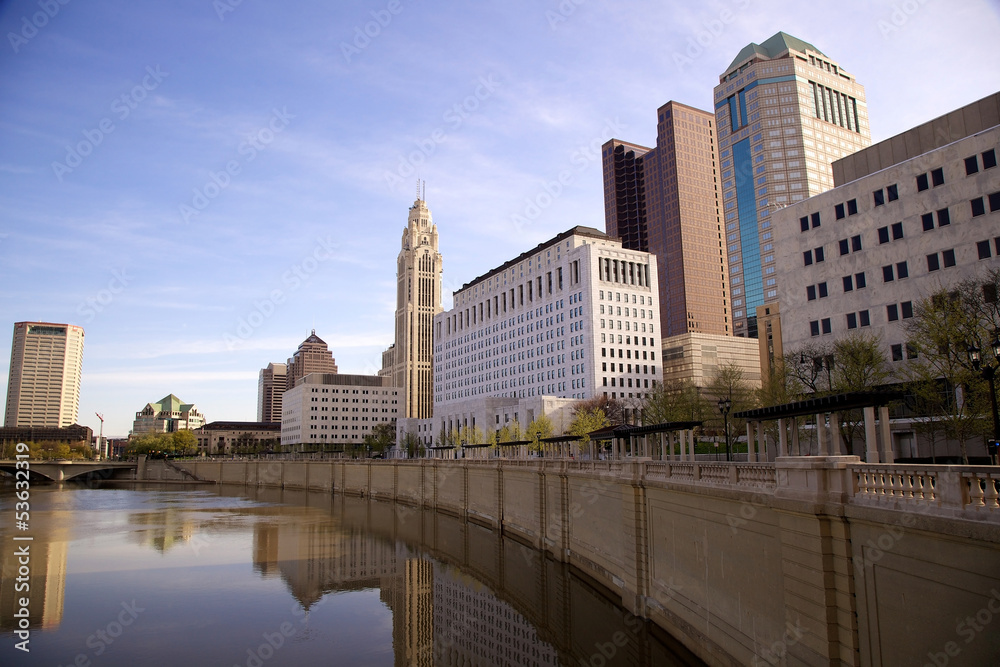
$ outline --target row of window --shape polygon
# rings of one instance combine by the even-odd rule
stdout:
[[[992,168],[997,166],[997,160],[994,148],[981,153],[982,169],[984,170]],[[979,156],[975,155],[965,158],[966,175],[971,175],[980,172],[979,161]]]
[[[913,308],[911,300],[897,304],[890,304],[886,306],[888,321],[913,318]],[[861,311],[848,313],[845,316],[846,328],[850,330],[871,326],[871,318],[870,311],[866,309]],[[831,317],[810,321],[810,336],[815,337],[824,334],[830,334],[832,330]]]

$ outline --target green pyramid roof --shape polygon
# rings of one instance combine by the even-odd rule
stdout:
[[[789,50],[803,52],[807,50],[823,55],[821,51],[811,44],[783,32],[778,32],[761,44],[751,43],[742,49],[726,70],[727,73],[746,60],[756,54],[769,58],[774,58]]]

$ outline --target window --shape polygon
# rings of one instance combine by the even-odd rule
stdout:
[[[941,227],[945,226],[950,225],[950,216],[949,209],[945,208],[937,211],[938,226]]]
[[[954,249],[950,249],[942,251],[942,257],[944,268],[952,267],[956,265],[956,257]]]
[[[827,298],[828,294],[827,282],[822,282],[817,285],[819,297],[822,298]]]
[[[977,217],[985,214],[985,203],[983,197],[979,197],[970,201],[971,209],[972,213],[972,217]]]
[[[911,344],[907,343],[906,346],[906,351],[907,359],[917,359],[918,355],[916,348]]]
[[[849,243],[848,239],[842,239],[839,243],[840,255],[842,256],[850,253],[849,247]]]
[[[895,304],[889,304],[887,307],[887,317],[888,321],[896,321],[899,319],[898,306]]]
[[[831,322],[830,318],[825,318],[821,320],[822,334],[830,334],[832,329],[831,326]]]
[[[908,270],[907,261],[903,261],[896,264],[896,274],[898,278],[902,280],[908,277]]]
[[[816,263],[824,262],[824,252],[823,247],[819,247],[814,250],[814,254]]]
[[[923,231],[928,231],[933,230],[934,226],[932,213],[926,213],[921,216]]]
[[[994,148],[982,153],[983,169],[989,169],[997,166],[997,160]]]
[[[944,184],[943,168],[938,168],[931,171],[931,181],[933,186],[936,187]]]
[[[854,288],[853,283],[853,277],[849,275],[842,278],[843,285],[843,289],[844,293],[853,291]]]
[[[917,177],[916,182],[918,191],[923,191],[928,189],[929,187],[928,177],[927,174],[922,174]]]
[[[809,223],[808,216],[804,216],[800,218],[800,222],[801,232],[805,232],[809,230]]]
[[[1000,192],[988,194],[989,203],[991,212],[996,212],[994,211],[1000,210]]]
[[[857,289],[862,289],[866,287],[866,277],[864,271],[859,273],[855,274],[855,284]]]
[[[874,202],[875,207],[881,206],[885,204],[885,199],[884,190],[880,189],[873,192],[873,196]]]
[[[882,227],[877,230],[879,242],[879,244],[883,244],[888,243],[890,239],[889,234],[889,227]]]
[[[847,211],[849,216],[857,214],[858,211],[856,199],[852,199],[847,202]]]
[[[816,287],[813,285],[809,285],[807,288],[807,301],[811,301],[816,299]]]
[[[858,327],[857,318],[857,313],[848,313],[846,317],[847,325],[847,329],[854,329]]]
[[[813,262],[813,256],[811,250],[803,251],[803,257],[804,265],[807,266],[811,265]]]
[[[911,301],[907,301],[900,304],[903,319],[908,319],[913,317],[913,307]]]
[[[896,184],[891,185],[887,186],[887,198],[890,202],[898,200],[898,188]]]
[[[841,219],[845,217],[845,209],[843,203],[835,205],[835,216],[837,220]]]
[[[903,359],[902,344],[892,344],[891,347],[891,351],[892,361],[900,361]]]
[[[820,218],[820,214],[817,212],[811,214],[811,224],[812,228],[816,228],[821,226]]]
[[[891,226],[892,238],[894,240],[902,239],[904,235],[903,234],[903,228],[901,222],[897,222]]]
[[[978,173],[979,169],[978,164],[978,157],[974,155],[970,157],[965,158],[965,164],[966,174],[970,175]]]
[[[985,241],[981,241],[977,243],[978,256],[980,260],[989,258],[992,256],[989,239]]]
[[[883,277],[883,282],[892,282],[894,279],[894,271],[892,265],[887,265],[882,267]]]
[[[810,322],[810,336],[820,336],[820,330],[819,321],[814,320]]]
[[[862,327],[866,327],[870,326],[870,314],[868,310],[858,312],[860,324]]]
[[[851,244],[853,252],[858,252],[862,250],[862,243],[860,235],[856,235],[851,238]]]
[[[937,254],[935,253],[926,256],[928,271],[931,272],[936,271],[940,269],[939,259]]]

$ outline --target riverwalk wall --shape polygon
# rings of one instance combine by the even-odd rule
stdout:
[[[174,464],[198,480],[253,486],[317,491],[380,499],[441,512],[512,536],[569,563],[621,596],[625,608],[662,626],[710,665],[863,665],[934,664],[946,659],[960,664],[994,664],[1000,653],[1000,512],[996,491],[1000,470],[988,467],[868,465],[853,457],[788,457],[772,463],[714,463],[651,461],[492,460],[348,461],[187,461]]]

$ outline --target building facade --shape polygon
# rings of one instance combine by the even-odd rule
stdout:
[[[199,412],[194,404],[187,404],[171,393],[159,401],[147,404],[141,411],[137,412],[133,425],[132,435],[137,435],[145,433],[172,433],[184,429],[194,430],[203,426],[206,422],[204,416]]]
[[[84,338],[84,330],[79,326],[41,322],[16,322],[14,327],[4,425],[8,427],[38,427],[61,428],[74,425],[78,419]]]
[[[619,240],[590,227],[573,227],[466,284],[454,294],[454,307],[435,318],[434,399],[433,419],[418,423],[408,419],[404,429],[436,437],[441,430],[478,427],[486,433],[515,421],[523,428],[543,413],[553,419],[557,434],[567,423],[568,412],[559,412],[575,401],[605,395],[614,399],[641,400],[662,377],[658,357],[660,348],[656,258],[649,253],[625,249]]]
[[[727,261],[723,247],[719,203],[720,185],[716,147],[715,116],[711,113],[672,101],[657,110],[657,145],[653,149],[617,140],[607,141],[602,150],[606,227],[608,234],[620,238],[625,248],[652,252],[658,259],[661,333],[666,338],[690,332],[731,335],[732,329],[728,300]]]
[[[810,44],[780,32],[764,42],[744,47],[720,77],[714,96],[722,187],[722,206],[725,229],[734,333],[739,336],[758,338],[757,307],[777,300],[780,283],[776,275],[777,250],[771,219],[775,212],[834,187],[831,162],[871,145],[864,88],[837,63]]]
[[[758,341],[739,337],[696,333],[692,332],[663,339],[662,361],[664,382],[668,383],[673,382],[690,381],[696,386],[703,389],[709,386],[716,377],[720,369],[728,365],[734,365],[742,370],[744,378],[751,387],[759,387],[761,382],[761,368]]]
[[[256,453],[275,450],[280,443],[281,426],[279,422],[211,422],[194,431],[199,453],[210,455],[224,455],[244,453]]]
[[[908,347],[905,326],[918,301],[954,284],[1000,267],[1000,168],[996,168],[1000,144],[1000,93],[878,144],[855,156],[839,170],[856,179],[774,214],[775,243],[786,249],[777,263],[780,297],[781,337],[785,349],[793,352],[815,343],[826,344],[860,330],[880,334],[888,358],[899,368],[916,353]]]
[[[282,363],[269,363],[267,367],[261,370],[259,374],[258,389],[257,422],[275,422],[280,423],[281,415],[282,395],[287,385],[287,365]]]
[[[286,390],[291,388],[304,377],[312,373],[336,374],[338,370],[335,360],[325,341],[318,337],[313,329],[310,336],[301,343],[292,358],[288,359],[286,366],[285,385]]]
[[[400,416],[403,403],[403,389],[393,386],[389,377],[343,374],[312,373],[287,390],[283,397],[283,411],[281,423],[281,444],[285,446],[306,445],[359,445],[375,426],[382,423],[392,423]]]
[[[438,250],[438,232],[426,203],[419,197],[409,211],[407,227],[402,234],[401,249],[397,259],[397,306],[395,316],[395,343],[383,353],[383,368],[379,375],[391,378],[392,384],[405,390],[404,417],[429,418],[433,410],[434,385],[433,360],[433,319],[442,310],[441,291],[443,267],[442,257]]]

